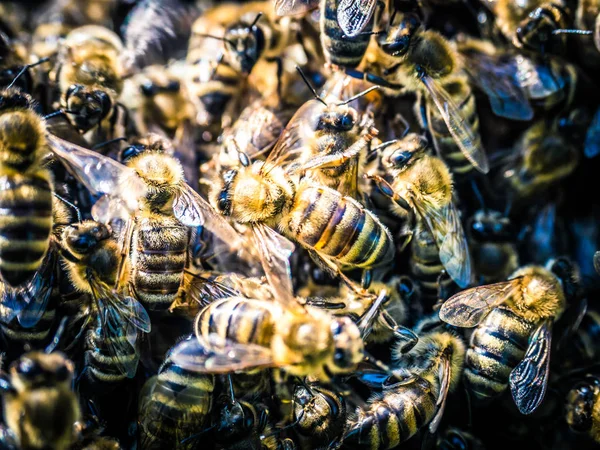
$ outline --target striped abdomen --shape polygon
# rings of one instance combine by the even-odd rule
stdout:
[[[358,418],[350,423],[350,428],[344,439],[344,448],[353,449],[385,450],[393,448],[413,436],[433,418],[437,409],[436,402],[436,397],[429,382],[421,378],[417,378],[414,382],[386,392],[381,398],[371,401],[368,410],[358,410]]]
[[[411,244],[410,270],[413,279],[418,283],[420,295],[426,305],[433,306],[438,300],[440,288],[440,276],[445,269],[439,258],[439,249],[431,233],[427,227],[419,221],[414,231]],[[443,289],[453,283],[452,279],[448,277],[444,277],[441,281],[443,284],[441,287]]]
[[[251,343],[267,347],[271,345],[276,319],[273,315],[273,308],[277,306],[271,302],[249,299],[238,297],[231,297],[213,302],[202,310],[198,315],[196,321],[196,330],[198,335],[207,336],[213,333],[223,338],[240,343]]]
[[[49,335],[54,325],[56,314],[55,304],[51,299],[46,306],[45,310],[37,323],[33,327],[27,328],[23,327],[17,318],[14,319],[7,324],[0,324],[4,339],[8,342],[10,351],[7,353],[12,354],[13,350],[21,349],[21,352],[27,346],[29,350],[43,350],[48,343]],[[26,316],[32,314],[30,310],[26,309],[21,312],[21,317],[26,320]],[[9,304],[5,304],[4,307],[9,308]]]
[[[95,325],[93,325],[86,331],[85,350],[85,369],[87,377],[93,381],[98,380],[106,386],[123,381],[128,377],[120,371],[118,364],[119,360],[128,366],[137,365],[139,359],[139,355],[136,350],[128,341],[128,336],[126,332],[119,336],[114,333],[109,338],[122,343],[118,346],[119,352],[117,361],[115,354],[111,354],[109,347],[109,343],[100,330],[101,326],[105,326],[98,323],[101,319],[98,314],[98,319]],[[126,353],[123,349],[127,349]]]
[[[149,385],[145,386],[143,392],[147,391],[140,406],[140,436],[141,448],[145,450],[153,449],[174,448],[180,449],[195,448],[197,440],[190,438],[201,433],[211,411],[213,398],[214,382],[213,376],[203,374],[183,369],[167,359],[161,368],[157,377],[148,381]],[[182,441],[188,442],[187,446]]]
[[[369,44],[371,36],[367,34],[361,34],[353,38],[345,37],[343,32],[338,23],[337,14],[339,4],[339,0],[321,0],[321,18],[320,22],[321,34],[321,40],[324,51],[329,63],[346,67],[355,67],[360,64]],[[373,22],[371,20],[362,33],[367,33],[372,30]]]
[[[456,142],[450,133],[446,124],[432,99],[428,99],[427,104],[427,116],[428,128],[436,145],[440,155],[449,167],[454,176],[459,178],[471,175],[476,171],[475,167],[465,158]],[[450,96],[470,127],[474,135],[476,146],[481,147],[481,139],[479,131],[479,121],[475,101],[475,97],[467,81],[463,79],[461,81],[445,83],[443,86]]]
[[[40,266],[49,247],[49,237],[52,226],[52,190],[48,174],[41,171],[37,177],[25,177],[18,175],[3,177],[0,181],[0,273],[4,282],[12,286],[18,286],[30,280]]]
[[[363,268],[369,268],[390,262],[394,256],[394,248],[392,238],[389,232],[377,217],[354,200],[343,196],[335,190],[323,187],[308,186],[300,189],[296,196],[291,211],[282,221],[285,225],[289,236],[304,246],[326,256],[331,257],[343,266]]]
[[[182,283],[187,256],[188,238],[188,228],[182,225],[173,217],[156,215],[151,218],[138,220],[132,242],[132,282],[138,299],[147,310],[154,311],[166,311],[176,298]]]
[[[529,338],[535,324],[529,322],[518,316],[507,308],[499,307],[491,311],[484,321],[479,325],[471,336],[470,347],[467,352],[465,364],[465,372],[466,382],[473,394],[480,399],[489,399],[499,394],[507,387],[510,373],[522,360],[528,345]]]

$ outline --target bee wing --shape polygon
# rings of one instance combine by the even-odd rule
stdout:
[[[340,0],[337,11],[337,17],[338,23],[346,36],[351,37],[356,37],[367,25],[374,13],[377,0]]]
[[[531,337],[530,342],[523,360],[510,372],[509,382],[513,398],[519,410],[523,414],[531,414],[541,403],[545,395],[549,376],[551,339],[552,335],[551,331],[552,325],[551,320],[544,320],[537,328]]]
[[[281,16],[301,14],[305,13],[319,6],[319,0],[275,0],[275,10],[277,15]]]
[[[55,276],[55,271],[56,253],[51,250],[47,255],[42,264],[31,281],[26,285],[25,289],[19,291],[18,295],[27,303],[17,316],[20,325],[24,328],[32,328],[37,324],[44,314],[50,298],[54,284]]]
[[[596,112],[590,125],[587,130],[585,140],[584,153],[587,158],[592,158],[600,154],[600,107]]]
[[[211,335],[206,338],[196,335],[177,344],[169,354],[174,363],[183,369],[199,373],[222,374],[245,370],[273,367],[273,358],[269,348],[251,344],[241,344]]]
[[[448,357],[443,357],[440,362],[439,373],[439,381],[440,385],[438,397],[436,404],[438,408],[435,415],[431,421],[428,428],[431,433],[436,433],[444,413],[450,385],[451,373],[451,365]]]
[[[120,198],[131,214],[137,209],[137,200],[145,195],[146,187],[134,170],[118,162],[93,151],[84,148],[71,143],[51,134],[47,134],[48,141],[53,152],[66,166],[76,179],[80,182],[95,196],[101,196],[105,194]]]
[[[288,307],[297,307],[298,304],[294,297],[293,292],[289,259],[295,248],[294,244],[284,237],[266,225],[260,224],[255,224],[252,228],[254,238],[266,277],[275,294],[276,299]]]
[[[313,136],[317,126],[319,118],[325,107],[320,101],[313,99],[303,104],[292,117],[280,136],[265,162],[265,167],[278,166],[290,161],[299,154],[303,147],[305,147]]]
[[[218,299],[223,298],[236,296],[240,295],[237,290],[227,285],[216,280],[211,279],[200,274],[193,274],[189,272],[185,274],[189,278],[189,282],[186,287],[186,295],[193,300],[197,301],[200,305],[205,306]]]
[[[534,113],[529,101],[517,79],[517,67],[513,58],[506,60],[493,57],[482,52],[478,52],[475,54],[463,55],[467,61],[464,66],[467,73],[472,81],[483,90],[488,97],[493,111],[496,115],[513,120],[527,121],[532,119]]]
[[[124,201],[117,197],[109,195],[102,195],[94,204],[91,210],[91,215],[95,221],[106,224],[115,219],[121,219],[126,220],[131,217],[131,212]]]
[[[447,205],[441,208],[436,207],[429,205],[427,199],[423,197],[422,201],[415,202],[415,206],[420,216],[424,219],[436,241],[439,251],[440,260],[451,278],[462,288],[466,287],[471,281],[471,266],[468,246],[465,234],[455,205],[451,202]]]
[[[211,205],[186,183],[181,183],[176,191],[173,203],[173,211],[176,218],[183,224],[187,226],[194,227],[203,225],[212,233],[217,236],[220,240],[229,245],[229,248],[236,249],[242,248],[243,242],[239,234],[224,217],[215,212]]]
[[[470,328],[479,324],[492,309],[500,305],[517,291],[520,278],[516,278],[511,280],[472,288],[459,292],[448,299],[441,307],[439,314],[440,319],[453,326]]]
[[[433,78],[424,75],[421,80],[432,98],[444,120],[451,135],[463,154],[472,165],[480,172],[485,173],[489,172],[489,166],[486,155],[477,140],[466,119],[443,88]]]
[[[521,55],[515,56],[515,62],[517,69],[517,81],[521,87],[531,99],[541,99],[550,96],[564,87],[564,81],[561,76],[556,76],[551,65],[552,64],[539,64]]]

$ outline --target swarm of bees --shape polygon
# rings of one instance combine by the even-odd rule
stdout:
[[[600,308],[593,299],[600,294],[600,207],[595,201],[595,177],[600,171],[600,2],[596,0],[275,0],[253,1],[169,0],[33,0],[0,2],[0,349],[0,448],[21,450],[166,449],[310,450],[365,449],[504,449],[517,443],[533,450],[597,448],[600,443]]]

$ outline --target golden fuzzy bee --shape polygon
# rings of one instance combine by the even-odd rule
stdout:
[[[72,30],[65,38],[59,50],[53,77],[60,93],[60,105],[75,128],[85,133],[98,126],[111,133],[111,136],[100,136],[100,142],[124,134],[114,129],[120,114],[116,103],[123,87],[122,72],[119,56],[123,49],[121,39],[109,29],[95,25],[87,25]]]
[[[385,32],[377,37],[377,44],[372,52],[366,55],[366,73],[360,72],[350,69],[346,69],[347,74],[370,81],[381,86],[386,94],[394,97],[409,92],[425,93],[435,106],[449,133],[464,156],[478,171],[486,174],[489,170],[487,157],[480,144],[478,133],[472,129],[472,125],[478,123],[471,118],[473,108],[467,102],[458,107],[451,96],[445,89],[443,83],[460,74],[462,67],[456,51],[443,36],[432,30],[423,30],[420,20],[412,14],[395,14],[395,22],[389,25]]]
[[[133,377],[136,373],[139,357],[139,346],[136,342],[141,333],[150,333],[151,324],[147,313],[135,298],[122,296],[117,290],[123,257],[116,239],[111,238],[110,231],[106,225],[92,221],[85,221],[66,227],[63,231],[61,242],[61,254],[70,280],[78,291],[89,294],[92,301],[86,308],[88,313],[82,328],[86,330],[89,324],[93,325],[87,332],[86,362],[91,378],[111,382]]]
[[[72,389],[73,363],[58,353],[47,354],[38,352],[31,352],[25,354],[10,366],[3,388],[4,420],[16,438],[19,448],[30,449],[53,448],[59,450],[67,450],[75,440],[73,426],[80,416],[78,400]]]
[[[394,383],[384,384],[382,392],[374,395],[368,401],[366,406],[358,408],[355,415],[349,419],[348,429],[343,438],[344,448],[357,449],[385,450],[394,448],[414,435],[422,428],[428,425],[429,432],[435,433],[443,416],[448,393],[456,389],[460,380],[464,363],[465,345],[462,339],[449,331],[435,329],[420,335],[419,343],[408,353],[404,353],[399,347],[395,350],[400,366],[395,372],[405,376],[404,380]]]
[[[458,211],[453,202],[453,186],[452,177],[447,167],[441,159],[426,153],[427,143],[423,137],[414,134],[410,134],[400,140],[387,143],[382,155],[381,160],[386,172],[394,178],[391,185],[379,176],[372,176],[377,182],[382,192],[393,200],[393,209],[402,215],[402,208],[415,212],[417,223],[426,226],[433,237],[438,249],[439,259],[452,279],[461,287],[467,286],[471,280],[471,268],[469,251]]]
[[[465,378],[472,393],[479,399],[488,399],[500,394],[509,384],[516,405],[523,414],[530,414],[539,406],[545,395],[549,372],[551,332],[552,323],[558,319],[564,310],[566,301],[560,281],[551,271],[539,266],[526,266],[513,273],[508,281],[472,288],[458,293],[444,303],[440,311],[440,318],[449,324],[460,327],[477,327],[472,335],[466,358]]]

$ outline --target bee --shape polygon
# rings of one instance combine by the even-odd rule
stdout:
[[[471,433],[454,427],[449,427],[437,438],[437,444],[435,448],[439,450],[484,450],[485,448],[483,442]]]
[[[385,450],[394,448],[414,435],[427,425],[430,432],[435,433],[443,416],[448,393],[455,390],[460,379],[464,362],[465,348],[464,342],[454,334],[445,330],[436,329],[420,335],[419,343],[408,353],[403,353],[399,347],[395,350],[400,366],[395,372],[399,372],[406,377],[400,383],[384,384],[382,393],[375,394],[369,399],[366,406],[357,408],[355,416],[351,418],[343,440],[345,448],[353,449],[358,448]]]
[[[376,216],[352,198],[343,196],[333,189],[320,185],[305,177],[298,181],[295,172],[303,169],[302,164],[285,166],[284,161],[289,156],[284,145],[278,145],[269,155],[265,161],[250,162],[245,154],[240,153],[241,168],[222,172],[217,184],[213,185],[209,195],[212,203],[218,212],[238,223],[250,225],[259,248],[262,265],[271,286],[280,286],[282,280],[289,285],[288,256],[293,250],[293,244],[272,229],[276,227],[281,230],[282,234],[291,238],[307,249],[315,261],[327,271],[341,277],[348,285],[357,286],[341,272],[341,268],[356,268],[367,269],[383,265],[393,259],[394,253],[391,234]]]
[[[525,131],[515,146],[516,156],[514,161],[508,163],[501,174],[501,182],[509,187],[514,202],[519,205],[547,192],[560,181],[571,174],[577,168],[580,158],[580,152],[577,147],[564,136],[559,127],[559,119],[541,118]]]
[[[37,352],[31,352],[25,354],[11,365],[4,381],[3,407],[5,423],[16,438],[19,449],[39,449],[43,448],[68,449],[74,441],[73,426],[80,416],[78,400],[72,389],[73,363],[59,353],[48,354]]]
[[[570,429],[576,432],[585,433],[597,443],[600,443],[600,380],[595,376],[589,375],[583,380],[576,384],[567,394],[565,404],[565,419]]]
[[[134,298],[122,296],[115,288],[118,284],[122,257],[117,240],[112,238],[108,227],[92,220],[73,224],[63,230],[61,242],[61,255],[71,281],[78,291],[90,294],[91,304],[85,305],[88,314],[81,329],[87,329],[85,359],[89,378],[109,383],[133,377],[136,372],[139,359],[139,350],[137,342],[141,333],[150,333],[150,320],[144,308]]]
[[[349,67],[355,67],[360,64],[368,48],[374,20],[373,19],[377,4],[377,0],[370,0],[358,2],[350,0],[305,0],[301,1],[289,0],[275,0],[275,10],[278,15],[294,15],[307,12],[311,9],[318,7],[321,13],[320,24],[321,44],[328,63],[336,66]]]
[[[95,25],[87,25],[72,30],[65,38],[60,48],[58,58],[52,76],[60,92],[60,104],[71,124],[83,134],[95,128],[102,128],[109,132],[111,137],[124,134],[114,130],[119,119],[117,100],[123,88],[122,72],[119,57],[123,47],[121,40],[115,33],[103,27]],[[106,140],[106,136],[101,136],[100,141]]]
[[[541,266],[526,266],[514,272],[507,281],[473,288],[458,293],[446,301],[440,309],[440,318],[451,325],[470,328],[477,327],[472,335],[466,358],[465,378],[471,392],[480,400],[490,399],[504,391],[510,385],[512,396],[520,412],[529,415],[540,405],[545,395],[549,372],[551,332],[553,321],[557,320],[564,310],[566,301],[561,282],[554,273]]]
[[[35,104],[32,97],[14,88],[10,88],[0,91],[2,102],[0,110],[0,148],[3,188],[0,197],[0,206],[5,212],[0,223],[0,273],[2,280],[7,286],[14,287],[22,286],[29,281],[40,267],[49,249],[53,210],[52,206],[53,190],[52,174],[41,164],[46,152],[46,131],[45,124],[35,111]]]
[[[383,144],[384,148],[381,158],[385,171],[393,177],[392,185],[388,184],[381,176],[370,175],[377,183],[382,192],[393,200],[393,211],[402,216],[404,210],[414,211],[417,229],[428,230],[437,246],[439,259],[450,277],[461,287],[467,286],[471,280],[471,266],[468,246],[457,209],[453,201],[454,190],[452,176],[448,168],[441,159],[426,153],[427,142],[423,137],[413,134],[409,134],[402,139]],[[420,246],[425,254],[431,246],[428,240],[422,240],[417,236],[418,241],[414,245]],[[433,262],[430,254],[423,261]]]
[[[399,22],[390,24],[383,34],[377,36],[377,43],[372,53],[367,55],[367,72],[363,73],[352,69],[345,69],[348,75],[365,79],[381,86],[385,94],[395,97],[402,94],[411,92],[426,93],[429,102],[433,102],[453,139],[465,158],[480,172],[486,173],[490,170],[486,155],[481,147],[478,135],[470,126],[477,123],[472,117],[473,111],[472,104],[467,101],[458,107],[444,87],[444,83],[451,80],[461,72],[462,68],[456,52],[444,37],[432,30],[423,30],[420,20],[414,14],[396,14],[394,19],[398,18]],[[460,94],[463,99],[468,99],[468,95]]]
[[[332,390],[315,383],[299,384],[295,387],[293,401],[294,417],[294,429],[303,437],[303,441],[312,448],[337,448],[341,442],[341,438],[345,431],[347,422],[347,412],[346,401],[342,395]]]
[[[519,257],[516,244],[516,233],[509,218],[504,216],[500,212],[486,209],[481,209],[475,213],[469,222],[470,248],[476,274],[483,284],[487,284],[505,279],[518,268]]]
[[[148,380],[141,391],[138,417],[141,449],[146,450],[163,448],[167,447],[181,449],[194,448],[196,441],[201,438],[200,430],[208,423],[212,409],[215,384],[214,376],[191,371],[186,368],[186,364],[180,365],[172,358],[174,348],[167,355],[157,375]],[[178,352],[179,358],[190,360],[195,358],[194,354]],[[192,336],[187,339],[196,339]]]

